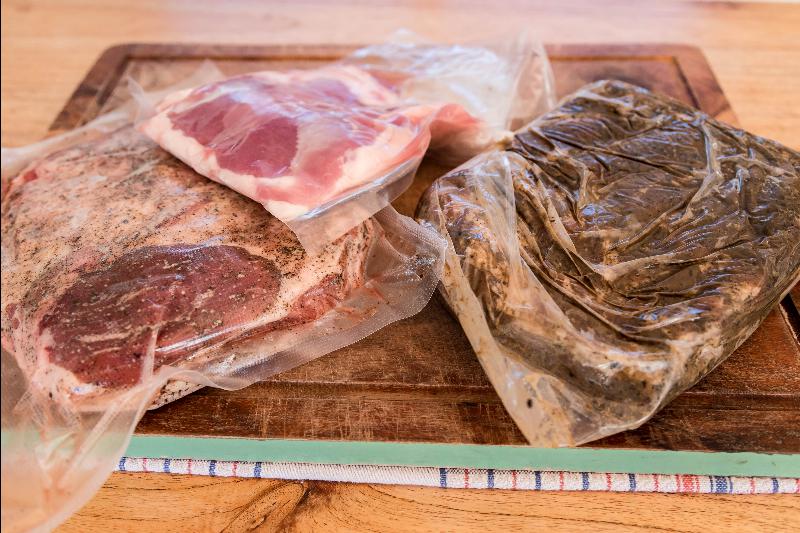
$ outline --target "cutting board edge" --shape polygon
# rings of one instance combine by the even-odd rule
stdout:
[[[81,125],[93,117],[117,85],[128,60],[152,57],[162,58],[215,59],[233,58],[240,59],[257,59],[267,57],[294,59],[299,58],[334,59],[362,45],[353,44],[345,45],[307,44],[285,45],[257,45],[190,43],[133,43],[117,44],[103,50],[85,77],[73,92],[50,126],[50,132],[70,129]],[[550,57],[570,58],[629,57],[668,57],[677,59],[676,66],[685,80],[695,104],[712,116],[735,125],[738,121],[704,54],[699,47],[678,43],[566,43],[544,45]],[[698,92],[695,87],[706,87],[706,91]]]

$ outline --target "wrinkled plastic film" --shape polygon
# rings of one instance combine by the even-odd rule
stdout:
[[[419,312],[435,289],[442,266],[442,238],[387,207],[326,247],[320,255],[307,254],[290,230],[245,197],[192,172],[126,123],[130,115],[116,116],[97,119],[102,128],[44,141],[50,144],[16,151],[22,162],[5,152],[2,238],[3,444],[3,487],[3,518],[4,532],[53,528],[88,500],[113,470],[143,412],[205,386],[237,389],[357,341],[392,322]]]
[[[640,425],[675,396],[712,370],[755,330],[770,310],[800,279],[800,185],[798,152],[717,122],[698,111],[621,82],[598,82],[565,99],[561,106],[519,131],[509,150],[486,152],[435,182],[420,204],[419,216],[450,241],[443,282],[443,294],[461,322],[488,375],[512,417],[532,444],[545,446],[581,444]]]
[[[422,160],[421,154],[412,158],[399,165],[387,174],[383,175],[355,190],[348,191],[346,197],[333,200],[298,217],[284,220],[307,250],[315,251],[324,244],[334,240],[359,223],[377,213],[386,207],[409,187]]]
[[[555,98],[553,74],[544,47],[525,32],[500,39],[464,44],[445,44],[432,42],[407,30],[400,30],[386,42],[361,48],[343,60],[347,64],[355,65],[367,71],[399,95],[406,104],[432,106],[440,110],[433,120],[431,149],[436,157],[446,163],[459,163],[494,144],[504,142],[513,131],[554,106]],[[458,109],[476,120],[470,123],[459,116]]]

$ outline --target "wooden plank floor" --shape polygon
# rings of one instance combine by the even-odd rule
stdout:
[[[38,140],[84,74],[104,48],[124,41],[254,43],[353,43],[379,40],[396,27],[409,27],[441,39],[489,37],[525,26],[548,42],[676,42],[701,46],[742,124],[747,129],[800,149],[800,109],[795,103],[800,90],[800,5],[721,2],[644,2],[568,0],[557,2],[512,0],[502,9],[492,3],[420,0],[399,5],[384,1],[370,3],[312,0],[296,3],[198,0],[194,2],[166,2],[152,0],[124,3],[100,0],[2,0],[2,145],[21,145]],[[68,531],[229,531],[293,526],[297,530],[495,530],[594,531],[647,530],[692,531],[788,531],[800,521],[800,497],[506,492],[227,479],[149,474],[114,474],[95,498],[62,529]]]

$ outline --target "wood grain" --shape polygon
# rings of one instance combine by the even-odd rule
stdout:
[[[257,438],[294,438],[409,441],[490,444],[525,444],[524,439],[501,404],[458,326],[436,299],[420,314],[385,329],[360,343],[236,392],[206,389],[145,415],[136,430],[142,434],[237,436]],[[800,351],[776,350],[776,346],[791,346],[792,341],[780,312],[773,312],[745,345],[704,380],[677,398],[643,427],[595,442],[591,446],[612,447],[776,452],[797,452],[800,439]],[[396,338],[408,339],[399,346]]]
[[[136,432],[147,434],[266,438],[468,443],[475,444],[522,444],[526,443],[487,380],[460,327],[437,298],[420,314],[387,328],[354,345],[240,391],[231,392],[208,389],[145,415]],[[706,380],[674,402],[643,427],[590,445],[611,447],[730,451],[800,452],[800,353],[784,313],[776,311],[746,344]],[[166,86],[191,74],[205,59],[212,59],[226,75],[267,68],[276,69],[310,66],[336,59],[351,48],[342,46],[298,46],[136,44],[115,46],[104,53],[74,93],[52,125],[55,130],[72,128],[128,99],[126,78],[132,78],[148,89]],[[724,120],[736,123],[736,118],[703,56],[695,47],[671,45],[572,45],[548,45],[560,97],[595,79],[618,78],[671,95]],[[400,211],[412,216],[422,192],[448,169],[426,160],[411,188],[394,203]]]
[[[611,533],[622,531],[659,531],[705,533],[709,531],[758,531],[763,533],[790,531],[800,520],[800,498],[792,495],[739,496],[713,495],[708,496],[655,494],[530,492],[499,490],[444,489],[403,486],[217,478],[160,474],[128,474],[116,473],[84,509],[60,528],[61,533],[129,532],[156,532],[331,531],[449,531],[484,532],[488,530]]]

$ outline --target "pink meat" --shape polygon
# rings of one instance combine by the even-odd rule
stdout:
[[[261,203],[281,220],[290,220],[384,176],[405,163],[422,157],[430,141],[430,127],[440,109],[434,106],[404,106],[394,92],[357,67],[335,65],[307,71],[262,72],[239,76],[172,95],[160,104],[157,114],[142,125],[142,131],[201,174],[220,182]],[[460,123],[473,128],[475,119],[461,109],[451,111],[448,107],[446,128],[434,128],[443,133],[458,130]]]

